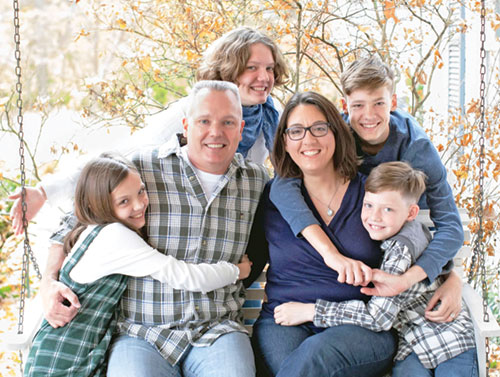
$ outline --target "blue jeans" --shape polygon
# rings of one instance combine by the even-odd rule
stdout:
[[[393,370],[392,377],[404,377],[408,376],[417,377],[478,377],[478,367],[476,353],[476,349],[473,348],[454,357],[440,364],[433,370],[426,369],[422,364],[415,353],[411,353],[406,359],[396,361]]]
[[[362,376],[366,377],[383,375],[390,369],[397,346],[397,336],[391,332],[383,332],[377,333],[357,326],[347,325],[331,327],[317,334],[307,326],[302,325],[289,327],[276,324],[273,318],[259,318],[253,327],[252,343],[257,363],[258,376],[266,375],[284,377],[307,376],[324,376],[335,377]]]
[[[111,345],[107,373],[107,377],[235,377],[255,377],[255,368],[254,359],[248,335],[237,332],[221,335],[210,347],[192,347],[179,363],[173,366],[166,361],[156,349],[143,339],[134,338],[127,335],[121,335],[116,338]]]

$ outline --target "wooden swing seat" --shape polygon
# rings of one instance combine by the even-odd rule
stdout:
[[[486,377],[486,359],[485,344],[486,338],[500,336],[500,327],[489,307],[488,310],[490,322],[485,322],[483,318],[483,308],[482,299],[476,291],[468,284],[464,282],[462,293],[465,302],[470,312],[474,324],[479,370],[479,376]],[[24,334],[18,334],[13,332],[1,334],[0,341],[3,349],[14,351],[28,351],[31,346],[32,340],[41,324],[43,317],[41,302],[39,295],[26,303],[24,326]],[[265,271],[247,290],[247,297],[243,307],[246,328],[251,335],[253,324],[259,315],[264,296],[265,278]],[[471,255],[471,248],[466,245],[470,242],[471,236],[468,226],[470,220],[465,211],[460,210],[465,236],[465,244],[459,251],[454,259],[456,271],[464,280],[463,261]],[[434,226],[430,219],[428,210],[421,210],[417,220],[423,222],[433,232]]]

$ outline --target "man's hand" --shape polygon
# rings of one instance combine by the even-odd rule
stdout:
[[[313,321],[315,310],[315,305],[296,302],[289,302],[280,305],[275,308],[274,313],[275,322],[280,325],[285,326],[294,326]]]
[[[34,188],[26,187],[25,190],[26,195],[25,200],[27,205],[26,218],[28,222],[32,220],[42,207],[46,200],[46,195],[42,187]],[[12,229],[16,235],[23,233],[24,229],[22,215],[21,190],[18,190],[17,192],[9,196],[8,198],[15,201],[11,209],[10,215],[12,222]]]
[[[425,318],[431,321],[441,323],[454,321],[461,309],[462,305],[462,282],[458,274],[452,271],[448,276],[444,283],[438,288],[426,307]],[[440,301],[441,305],[435,310],[433,310]]]
[[[43,275],[40,292],[42,300],[42,304],[45,318],[53,328],[62,327],[72,320],[77,313],[80,306],[78,298],[66,285],[58,281],[59,271],[63,264],[66,255],[61,244],[54,243],[50,246],[46,269]]]
[[[241,280],[245,279],[250,275],[251,269],[253,262],[250,261],[247,254],[245,254],[241,259],[240,263],[236,265],[239,269],[239,274],[238,279]]]
[[[374,286],[373,288],[365,287],[361,288],[361,293],[365,294],[365,295],[389,297],[398,295],[408,289],[410,286],[404,276],[405,275],[394,275],[383,271],[378,269],[373,269],[372,271],[373,273],[371,282],[372,282]]]
[[[345,257],[339,253],[336,254],[332,253],[328,253],[323,256],[326,265],[332,269],[338,272],[338,281],[341,283],[345,283],[357,286],[366,286],[372,279],[372,269],[364,263],[360,261]]]
[[[78,298],[66,285],[56,280],[51,279],[42,280],[41,290],[43,309],[45,318],[53,328],[63,327],[73,319],[77,313],[80,306]]]

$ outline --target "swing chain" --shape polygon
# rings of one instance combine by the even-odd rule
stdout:
[[[479,196],[479,205],[478,216],[480,221],[479,225],[479,229],[481,233],[479,239],[482,243],[483,229],[483,217],[484,211],[483,207],[484,191],[484,176],[485,154],[485,140],[484,136],[485,130],[485,76],[486,72],[485,61],[486,53],[484,45],[485,45],[485,11],[484,0],[482,0],[481,17],[481,32],[480,36],[481,44],[480,55],[481,59],[480,76],[480,112],[481,116],[480,121],[480,137],[479,141],[480,147],[480,154],[479,185],[480,189]],[[487,290],[485,266],[485,258],[484,253],[480,253],[480,272],[482,285],[483,297],[484,321],[489,322],[487,309]]]
[[[17,77],[16,90],[18,96],[16,104],[18,109],[17,121],[19,128],[19,136],[20,144],[19,151],[20,159],[21,187],[22,219],[24,231],[24,249],[22,267],[21,285],[19,311],[18,330],[19,335],[23,333],[26,292],[26,288],[29,282],[29,258],[32,262],[38,276],[41,280],[41,274],[34,255],[31,249],[27,230],[28,226],[28,222],[26,216],[27,209],[26,198],[26,192],[25,188],[26,182],[24,148],[23,116],[22,112],[23,106],[22,98],[21,65],[19,9],[19,4],[18,0],[13,0],[14,16],[14,28],[15,56],[16,62],[15,73]]]
[[[484,177],[485,155],[485,106],[486,86],[485,82],[486,68],[485,62],[486,58],[485,41],[486,37],[485,26],[486,17],[485,0],[481,0],[481,12],[480,17],[481,21],[480,38],[480,57],[481,61],[480,66],[480,118],[479,129],[480,133],[479,144],[480,148],[479,161],[479,183],[478,204],[477,215],[479,224],[476,241],[474,245],[474,253],[479,257],[479,278],[481,282],[483,310],[483,320],[489,323],[488,305],[487,301],[488,297],[488,290],[486,278],[485,257],[484,247],[482,247],[483,241],[483,221],[484,209],[483,205],[484,197]],[[489,376],[489,339],[486,338],[485,350],[486,364],[487,368],[486,375]]]

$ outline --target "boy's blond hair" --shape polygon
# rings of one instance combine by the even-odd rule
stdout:
[[[380,164],[372,170],[367,179],[365,185],[365,192],[378,193],[382,191],[395,191],[400,193],[404,199],[408,201],[412,204],[416,204],[426,188],[426,176],[422,171],[414,169],[406,162],[396,161]]]
[[[373,90],[385,86],[387,86],[391,94],[393,94],[394,88],[394,73],[388,65],[384,63],[376,56],[372,56],[370,57],[360,58],[351,63],[344,72],[340,75],[340,81],[344,95],[349,96],[354,91],[358,89],[366,89]]]

